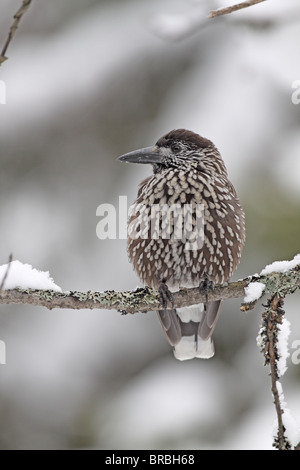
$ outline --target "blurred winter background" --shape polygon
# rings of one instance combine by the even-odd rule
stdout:
[[[273,0],[237,13],[212,20],[204,19],[209,10],[237,2],[232,1],[172,0],[40,0],[31,4],[7,53],[9,60],[0,68],[0,79],[6,82],[6,105],[1,104],[0,209],[1,231],[0,264],[6,263],[9,255],[42,270],[49,270],[56,283],[66,290],[134,289],[139,283],[127,259],[125,240],[99,240],[96,236],[96,208],[103,203],[118,204],[119,195],[127,195],[130,203],[134,200],[138,183],[152,168],[125,165],[115,161],[118,155],[137,148],[151,145],[164,133],[174,128],[185,127],[211,139],[220,150],[246,211],[247,241],[242,261],[234,279],[257,272],[274,260],[290,259],[299,252],[300,224],[300,106],[292,103],[293,83],[300,78],[299,48],[300,32],[300,5],[298,0]],[[0,448],[5,449],[139,449],[271,449],[274,415],[269,376],[255,342],[260,323],[261,303],[246,315],[239,311],[240,300],[226,302],[215,334],[216,356],[208,361],[195,360],[182,363],[175,360],[154,313],[123,316],[116,312],[48,310],[29,306],[1,305],[0,339],[6,343],[7,365],[0,365]],[[285,398],[295,417],[300,421],[299,394],[300,366],[289,361],[289,368],[283,380]],[[4,44],[14,14],[21,4],[21,0],[0,0],[0,45]],[[300,338],[299,293],[286,300],[287,317],[293,326],[289,345]]]

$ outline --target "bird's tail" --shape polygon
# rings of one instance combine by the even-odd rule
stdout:
[[[169,343],[174,347],[174,355],[177,360],[184,360],[196,358],[208,359],[214,355],[214,344],[211,337],[216,325],[220,311],[221,301],[208,302],[207,308],[204,310],[204,304],[200,304],[182,308],[167,310],[162,310],[158,311],[158,315]]]

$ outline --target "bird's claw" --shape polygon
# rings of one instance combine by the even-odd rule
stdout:
[[[173,309],[174,303],[174,301],[173,296],[166,283],[166,281],[162,281],[159,287],[158,291],[160,295],[160,305],[161,305],[163,309],[167,309],[168,305],[168,302],[170,302]]]
[[[209,279],[208,275],[205,272],[204,279],[200,282],[199,287],[200,294],[204,293],[205,297],[205,309],[207,309],[209,293],[214,291],[214,288],[215,286],[213,281]]]

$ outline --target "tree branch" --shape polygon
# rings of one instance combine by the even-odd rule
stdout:
[[[277,434],[274,440],[273,446],[280,450],[287,450],[291,449],[291,445],[285,433],[285,428],[283,422],[283,418],[284,410],[281,403],[279,390],[278,389],[278,382],[280,378],[278,370],[278,361],[280,357],[278,349],[278,336],[279,332],[278,325],[282,324],[282,319],[285,312],[282,308],[283,304],[283,300],[277,293],[268,300],[265,311],[262,316],[263,320],[262,330],[260,334],[262,338],[263,348],[261,352],[264,354],[265,360],[265,365],[269,365],[270,369],[271,385],[271,389],[274,400],[274,404],[277,418]]]
[[[31,3],[32,0],[23,0],[21,7],[19,9],[14,16],[14,20],[10,28],[7,38],[0,54],[0,66],[1,66],[3,62],[7,60],[7,58],[5,55],[7,51],[9,45],[13,38],[18,27],[22,17],[29,7]]]
[[[256,4],[261,3],[267,0],[249,0],[234,5],[222,8],[215,10],[209,12],[208,18],[212,18],[223,15],[232,13],[233,12],[252,6]]]
[[[27,304],[45,307],[49,309],[57,308],[80,309],[99,309],[116,310],[133,314],[139,312],[143,312],[160,309],[160,297],[158,291],[146,287],[130,291],[118,292],[114,291],[96,292],[89,291],[85,292],[72,291],[66,292],[59,292],[47,290],[22,289],[4,290],[0,292],[0,304]],[[231,298],[240,298],[245,296],[245,288],[254,282],[260,282],[266,285],[263,293],[269,293],[273,294],[277,292],[281,295],[295,291],[300,285],[300,265],[299,265],[285,273],[274,272],[264,276],[255,275],[239,281],[215,286],[214,290],[209,293],[208,300],[223,300]],[[189,289],[183,289],[173,294],[175,308],[187,306],[205,302],[206,298],[205,294],[200,293],[199,288],[193,288]],[[241,310],[246,311],[253,308],[258,298],[254,302],[242,304]]]

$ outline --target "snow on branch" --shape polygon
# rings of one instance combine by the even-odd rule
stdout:
[[[284,400],[284,396],[280,380],[287,369],[286,361],[289,354],[287,345],[290,331],[290,324],[285,317],[285,313],[283,309],[284,299],[277,292],[268,299],[262,318],[262,325],[257,340],[258,345],[265,358],[265,365],[268,365],[270,369],[271,387],[276,413],[277,425],[274,434],[273,446],[279,450],[288,450],[292,449],[296,450],[300,445],[300,428],[296,421],[293,417]]]
[[[7,60],[6,53],[7,49],[15,34],[20,22],[22,17],[29,7],[31,3],[32,0],[23,0],[21,7],[19,9],[14,16],[14,20],[10,28],[7,38],[0,54],[0,67],[3,62]]]
[[[158,292],[148,287],[138,288],[132,291],[117,292],[112,290],[101,292],[62,291],[60,287],[55,284],[49,273],[36,270],[29,265],[25,265],[17,261],[13,261],[6,279],[3,283],[3,288],[0,294],[0,304],[28,304],[45,307],[49,309],[58,308],[81,309],[96,309],[117,310],[131,314],[153,310],[157,310],[160,306],[160,297]],[[263,294],[277,294],[282,297],[300,287],[300,254],[291,261],[283,262],[282,266],[277,266],[278,271],[272,271],[272,264],[267,271],[266,267],[260,275],[256,274],[239,281],[217,285],[209,294],[208,300],[214,300],[245,297],[241,307],[242,311],[250,310]],[[200,292],[198,288],[185,289],[185,288],[173,294],[175,308],[187,306],[205,302],[206,294]],[[0,269],[0,280],[7,274],[7,265],[2,265]]]
[[[233,12],[252,6],[256,4],[261,3],[267,0],[249,0],[230,6],[211,11],[208,17],[209,18],[214,18],[214,17],[232,13]]]
[[[294,292],[299,285],[295,278],[294,287],[286,288],[282,285],[279,285],[274,289],[265,306],[265,310],[262,315],[262,324],[257,339],[257,343],[265,359],[265,365],[268,365],[270,369],[271,387],[277,419],[277,425],[274,434],[273,446],[279,450],[299,450],[300,446],[300,427],[292,415],[286,404],[280,380],[287,369],[287,359],[289,355],[288,346],[288,339],[290,332],[290,323],[285,317],[285,313],[283,309],[284,301],[284,297],[288,294]],[[300,274],[300,256],[299,254],[290,261],[277,261],[267,266],[261,272],[262,276],[268,276],[276,273],[287,274],[291,273],[293,278],[294,273]],[[294,282],[290,278],[291,284]]]

